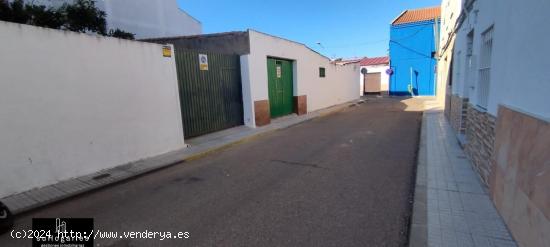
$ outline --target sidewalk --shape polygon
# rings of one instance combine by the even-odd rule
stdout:
[[[257,137],[270,132],[285,128],[322,116],[347,108],[351,105],[364,103],[362,99],[349,102],[312,112],[304,115],[298,116],[294,114],[272,120],[271,124],[261,127],[253,128],[242,126],[217,132],[192,139],[184,140],[189,147],[179,150],[105,170],[84,176],[60,182],[55,184],[2,198],[0,199],[14,214],[18,214],[35,209],[39,207],[114,184],[170,166],[180,164],[186,161],[198,158],[209,153],[222,149],[231,145]]]
[[[428,111],[424,113],[420,146],[419,152],[413,216],[411,224],[410,241],[410,247],[425,246],[474,246],[479,247],[506,246],[517,246],[495,208],[487,192],[487,188],[481,183],[465,154],[458,144],[455,136],[441,111]]]

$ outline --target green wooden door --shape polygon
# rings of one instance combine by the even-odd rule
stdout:
[[[293,111],[293,70],[291,61],[278,59],[268,58],[267,64],[268,68],[268,88],[269,98],[271,117],[273,118],[291,114]]]

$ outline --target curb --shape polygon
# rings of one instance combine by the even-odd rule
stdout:
[[[62,181],[58,183],[16,194],[3,198],[0,200],[12,211],[13,215],[19,215],[48,205],[124,182],[141,177],[150,173],[189,161],[199,159],[209,154],[214,153],[238,144],[250,141],[280,130],[321,117],[324,117],[347,108],[350,104],[355,105],[362,100],[355,100],[345,103],[316,111],[291,119],[283,123],[273,123],[267,126],[256,128],[247,135],[230,140],[226,140],[212,146],[205,145],[201,147],[201,144],[183,149],[170,152],[157,156],[133,162],[72,179]]]
[[[414,202],[413,206],[412,219],[410,224],[409,247],[423,247],[428,245],[427,218],[427,138],[426,114],[430,114],[427,112],[423,112],[422,116],[422,120],[420,138],[418,153],[416,179],[414,193]]]

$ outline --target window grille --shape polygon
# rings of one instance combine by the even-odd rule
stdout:
[[[477,105],[485,109],[486,109],[488,104],[489,90],[490,82],[491,60],[492,56],[493,34],[493,26],[483,33],[482,32],[481,43],[480,59],[479,74],[478,85],[477,89],[478,99]]]

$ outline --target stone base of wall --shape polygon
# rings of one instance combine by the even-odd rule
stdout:
[[[520,246],[550,246],[550,127],[550,123],[541,119],[504,106],[500,106],[497,120],[493,170],[490,179],[490,189],[492,198],[496,207],[516,240]]]
[[[301,115],[307,114],[307,95],[303,95],[301,96],[294,96],[294,110],[296,114]]]
[[[267,100],[262,100],[258,101],[254,101],[255,122],[257,127],[262,126],[270,124],[271,119],[270,114],[270,108],[269,101]]]
[[[495,136],[495,117],[485,112],[470,104],[468,104],[467,111],[467,119],[465,132],[466,140],[465,150],[472,162],[476,171],[478,172],[484,183],[488,186],[489,184],[489,178],[492,172],[491,165]]]
[[[457,95],[451,95],[450,98],[450,113],[448,118],[453,129],[458,133],[463,134],[465,133],[467,117],[468,106],[468,102],[469,102],[468,98],[462,98]]]

